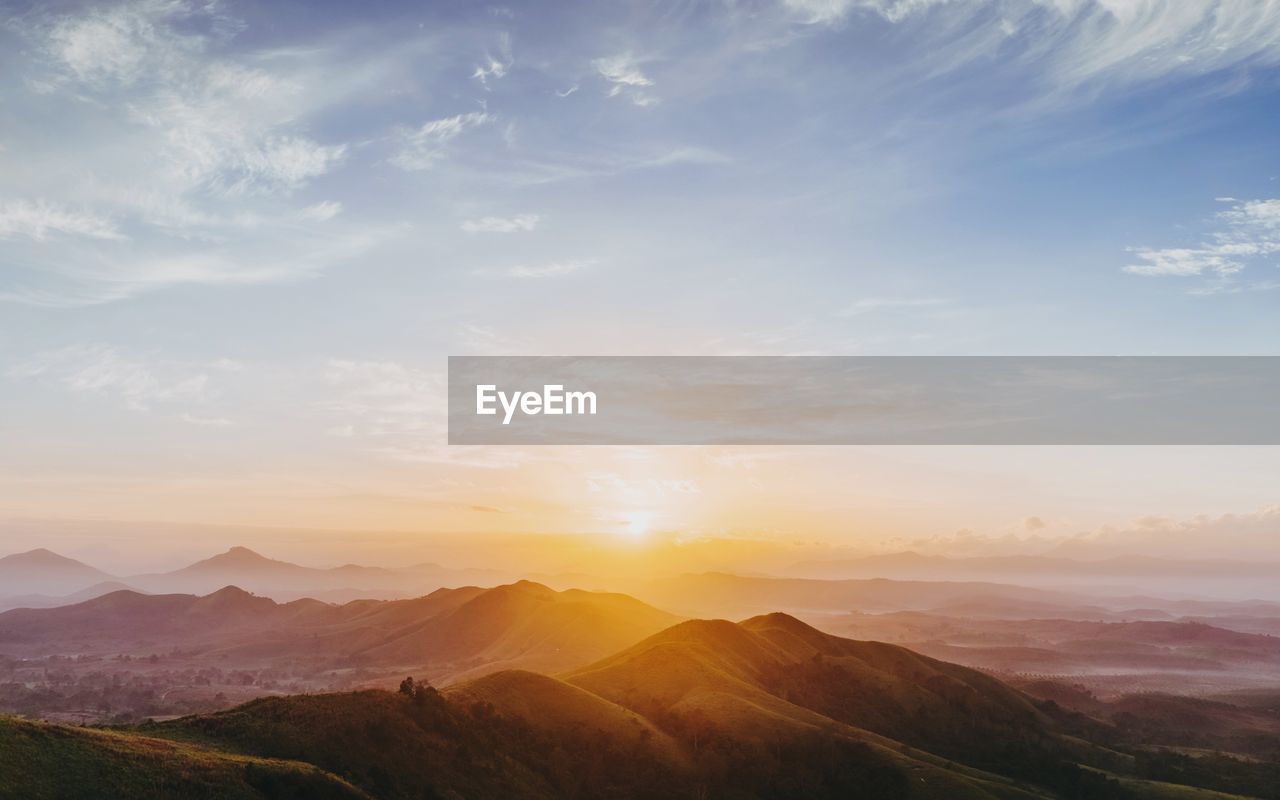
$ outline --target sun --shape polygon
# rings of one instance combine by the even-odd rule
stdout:
[[[623,513],[621,517],[625,533],[629,536],[636,539],[643,538],[651,532],[654,514],[649,511],[629,511]]]

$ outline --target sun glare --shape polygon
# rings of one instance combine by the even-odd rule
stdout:
[[[646,511],[629,511],[622,514],[623,529],[626,534],[637,539],[645,537],[651,530],[653,519],[653,513]]]

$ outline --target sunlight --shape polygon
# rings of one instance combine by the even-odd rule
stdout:
[[[654,516],[653,512],[647,511],[629,511],[621,515],[624,527],[624,532],[631,537],[636,539],[643,538],[649,534],[651,530]]]

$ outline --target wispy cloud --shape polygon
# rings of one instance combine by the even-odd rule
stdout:
[[[782,0],[783,6],[794,15],[797,20],[803,24],[822,25],[837,25],[843,22],[855,6],[860,4],[852,0]]]
[[[305,207],[297,214],[301,219],[315,221],[326,221],[334,218],[342,211],[343,207],[340,202],[332,201],[326,201]]]
[[[472,112],[429,121],[415,129],[402,129],[396,133],[397,150],[390,162],[407,171],[417,171],[429,169],[444,157],[448,144],[467,130],[489,123],[495,118],[486,112]]]
[[[133,410],[146,411],[163,404],[200,402],[206,400],[209,378],[206,371],[186,365],[146,359],[104,344],[74,346],[38,354],[10,368],[6,373],[9,378],[50,380],[77,394],[114,397]]]
[[[122,240],[126,238],[110,220],[92,213],[72,210],[59,205],[41,201],[34,202],[19,200],[0,204],[0,239],[7,239],[16,236],[24,236],[37,241],[44,241],[52,234],[68,234],[108,240]]]
[[[60,119],[63,132],[53,144],[31,129],[18,129],[7,142],[13,155],[42,168],[18,169],[7,179],[9,199],[0,204],[0,243],[10,269],[0,282],[0,300],[47,306],[77,306],[121,299],[179,284],[245,285],[312,275],[335,260],[315,247],[314,223],[333,221],[343,206],[335,200],[300,206],[291,199],[311,181],[332,172],[348,155],[347,144],[313,139],[309,117],[340,94],[310,51],[263,53],[228,47],[245,26],[216,5],[182,0],[140,0],[55,14],[35,12],[8,21],[7,29],[24,40],[32,55],[23,82],[8,85],[9,96],[29,100]],[[322,237],[347,255],[373,243],[369,231],[333,227]],[[111,242],[111,246],[89,246],[91,239]]]
[[[37,263],[38,269],[27,270],[40,276],[29,283],[19,282],[20,271],[13,270],[10,288],[0,288],[0,301],[18,302],[30,305],[65,308],[103,304],[178,285],[196,285],[229,287],[288,282],[310,277],[365,253],[395,233],[393,227],[379,226],[333,232],[266,228],[232,242],[190,247],[180,240],[156,242],[127,251],[105,248],[68,247],[58,250],[33,252],[18,260],[18,264]]]
[[[125,107],[133,121],[159,131],[170,173],[179,179],[234,194],[254,190],[289,190],[327,171],[345,152],[344,144],[324,145],[293,131],[301,86],[286,77],[233,61],[208,55],[216,33],[202,34],[195,30],[225,31],[235,23],[219,15],[215,7],[172,0],[145,0],[58,18],[49,25],[33,25],[28,32],[45,54],[48,72],[35,80],[34,87],[46,93],[75,92],[105,102],[127,98]]]
[[[522,459],[519,454],[504,448],[452,448],[447,445],[447,381],[444,374],[393,361],[375,360],[330,359],[325,367],[324,378],[328,388],[325,398],[315,405],[333,423],[326,429],[330,436],[351,440],[378,455],[401,461],[445,463],[486,468],[515,466]]]
[[[514,64],[514,59],[512,55],[511,38],[509,34],[505,32],[499,35],[496,54],[487,52],[482,62],[476,66],[472,78],[478,81],[486,89],[490,89],[490,82],[502,79]]]
[[[646,90],[655,84],[640,68],[639,61],[630,54],[620,54],[614,56],[596,59],[593,64],[597,72],[609,85],[606,95],[610,97],[625,96],[638,106],[647,106],[655,103],[659,100]]]
[[[540,216],[536,214],[519,214],[511,217],[503,217],[489,216],[471,220],[466,220],[461,223],[461,230],[467,233],[511,233],[535,230],[540,220]]]
[[[1202,75],[1234,67],[1280,63],[1280,40],[1273,34],[1280,24],[1280,7],[1273,3],[1237,2],[1230,0],[943,0],[780,0],[780,6],[795,24],[819,27],[840,27],[857,17],[879,17],[894,25],[917,27],[930,48],[923,64],[930,74],[958,69],[997,55],[1005,64],[1021,64],[1024,71],[1034,72],[1056,88],[1071,90],[1088,84],[1108,89],[1178,75]]]
[[[1131,249],[1141,263],[1123,266],[1124,272],[1145,277],[1209,277],[1213,279],[1209,285],[1195,290],[1196,294],[1213,294],[1242,288],[1235,280],[1252,262],[1280,252],[1280,200],[1272,199],[1241,201],[1231,198],[1222,198],[1218,201],[1232,203],[1230,208],[1215,215],[1216,229],[1209,232],[1201,242],[1190,247],[1156,248],[1143,247]],[[1258,288],[1271,288],[1266,281]]]

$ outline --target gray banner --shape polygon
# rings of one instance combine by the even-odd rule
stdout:
[[[449,444],[630,444],[637,445],[762,444],[838,445],[843,444],[1280,444],[1280,357],[449,357]]]

